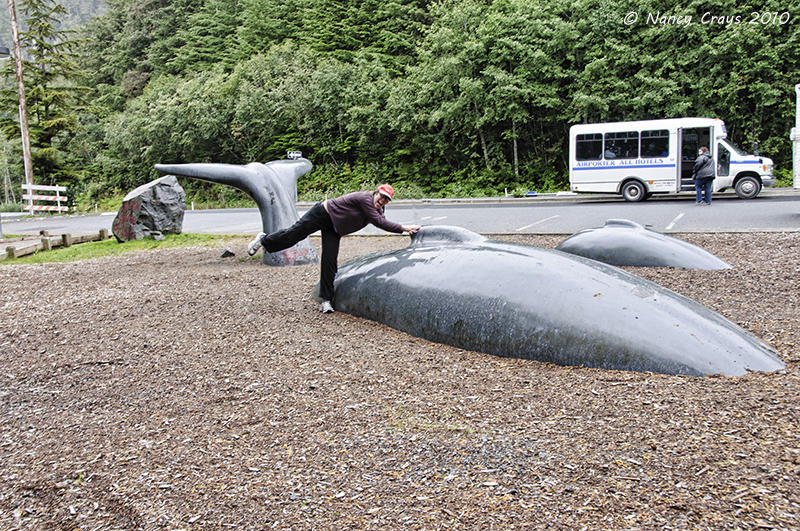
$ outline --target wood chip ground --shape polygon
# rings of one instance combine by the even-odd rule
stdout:
[[[309,294],[317,279],[318,265],[270,269],[255,259],[221,258],[223,246],[244,257],[247,240],[239,238],[210,247],[160,250],[75,263],[0,267],[0,529],[461,529],[725,529],[800,529],[800,234],[680,234],[735,266],[729,271],[626,268],[710,307],[776,347],[788,367],[779,373],[699,378],[557,366],[478,353],[429,342],[347,314],[320,315]],[[344,238],[340,260],[408,244],[404,237]],[[504,239],[553,248],[564,236],[521,236]]]

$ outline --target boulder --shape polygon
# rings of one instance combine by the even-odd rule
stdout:
[[[137,188],[126,195],[114,221],[112,225],[112,231],[119,242],[141,239],[150,236],[157,237],[166,234],[181,234],[185,207],[185,193],[174,175],[167,175]]]

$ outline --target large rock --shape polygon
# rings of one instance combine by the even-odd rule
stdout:
[[[181,234],[185,207],[185,193],[174,175],[167,175],[143,185],[128,193],[123,200],[122,205],[112,225],[112,230],[117,240],[121,242],[164,234]]]

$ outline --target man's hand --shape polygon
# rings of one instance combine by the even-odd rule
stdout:
[[[408,232],[410,234],[415,234],[421,227],[421,225],[411,225],[409,226],[401,226],[401,227],[404,232]]]

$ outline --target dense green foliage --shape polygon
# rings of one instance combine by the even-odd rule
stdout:
[[[153,163],[266,161],[283,157],[287,149],[300,149],[316,166],[298,185],[309,198],[363,187],[386,180],[396,183],[402,195],[448,195],[495,194],[504,189],[564,190],[567,180],[567,132],[572,123],[691,116],[723,117],[732,140],[749,150],[754,140],[783,172],[792,162],[788,134],[794,120],[794,84],[800,81],[800,8],[776,1],[734,3],[730,1],[578,0],[568,5],[536,0],[166,0],[110,0],[109,8],[88,27],[81,62],[93,89],[91,110],[75,108],[75,121],[82,126],[71,141],[72,162],[86,172],[65,177],[87,200],[126,191],[155,177]],[[191,197],[214,198],[220,192],[206,183],[185,182]],[[752,23],[754,11],[766,15]]]

